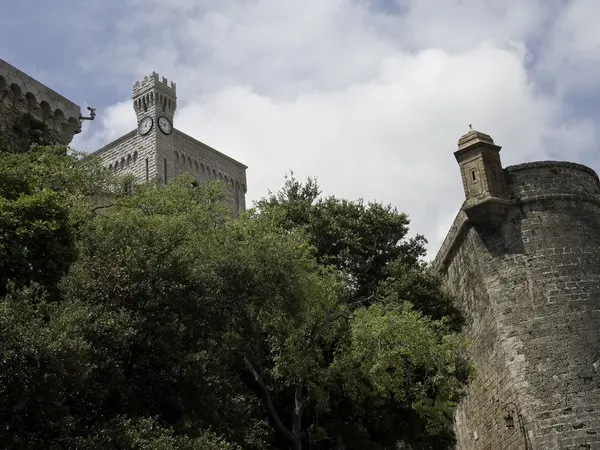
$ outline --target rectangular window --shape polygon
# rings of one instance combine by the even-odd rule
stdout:
[[[477,176],[476,169],[472,169],[470,172],[471,176],[471,179],[473,183],[476,183],[477,181]]]
[[[167,184],[167,158],[164,158],[164,183]]]
[[[146,178],[146,182],[150,181],[149,180],[149,162],[148,158],[146,158],[145,163]]]

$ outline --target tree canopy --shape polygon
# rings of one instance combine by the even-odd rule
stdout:
[[[418,449],[448,448],[452,441],[451,425],[454,408],[471,373],[463,355],[466,343],[459,332],[462,322],[440,280],[430,274],[422,261],[424,238],[407,238],[409,218],[389,206],[321,197],[316,181],[287,180],[281,191],[260,201],[255,208],[232,220],[230,210],[221,202],[223,185],[217,181],[196,186],[189,175],[181,175],[166,186],[152,183],[135,185],[132,194],[121,189],[124,181],[101,167],[94,159],[67,153],[64,148],[35,146],[28,152],[0,153],[0,420],[0,440],[5,448],[24,449],[296,449],[394,449],[400,440]]]

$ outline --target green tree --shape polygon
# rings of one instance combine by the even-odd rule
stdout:
[[[196,286],[193,268],[174,260],[155,254],[156,270],[143,273],[147,246],[138,246],[139,260],[127,251],[129,234],[148,236],[158,231],[156,252],[173,250],[172,257],[182,253],[181,236],[172,233],[170,242],[161,232],[170,232],[183,222],[180,214],[161,228],[158,224],[165,215],[156,214],[147,222],[133,215],[127,223],[119,223],[124,209],[117,206],[130,198],[119,194],[119,183],[94,160],[65,154],[64,148],[33,147],[30,152],[0,154],[0,216],[3,220],[0,265],[0,402],[0,441],[3,447],[12,449],[107,448],[155,449],[162,448],[202,449],[235,449],[205,427],[198,426],[198,410],[211,419],[215,413],[209,409],[214,402],[223,411],[228,402],[216,402],[214,395],[202,396],[219,382],[220,360],[204,354],[216,337],[210,333],[191,343],[185,341],[199,329],[189,316],[199,309],[188,292]],[[252,421],[252,398],[245,402],[228,394],[230,423],[236,420],[235,414]],[[88,201],[99,196],[111,199],[117,209],[107,208],[101,216],[93,213],[98,207]],[[174,314],[156,310],[165,294],[172,294],[164,308],[174,307]],[[255,433],[246,432],[245,441],[262,440],[260,425]],[[159,211],[170,197],[155,197],[153,207]],[[139,289],[139,304],[126,295],[128,289]],[[185,396],[198,393],[188,386],[201,387],[202,393],[192,401]],[[106,278],[91,281],[84,276],[96,273]],[[178,280],[170,270],[183,267]],[[192,288],[181,288],[182,280]],[[81,265],[90,262],[87,272]],[[233,378],[225,376],[223,384]],[[85,291],[90,286],[98,291]],[[155,382],[148,388],[144,383]]]
[[[346,274],[332,265],[321,265],[305,229],[287,229],[274,219],[277,214],[249,213],[232,222],[226,209],[218,202],[220,190],[218,183],[193,187],[192,179],[182,176],[165,186],[141,186],[91,223],[81,255],[62,285],[66,299],[91,298],[94,304],[110,305],[111,310],[127,311],[138,323],[118,367],[110,366],[111,379],[123,380],[112,385],[115,414],[154,416],[180,434],[189,435],[193,430],[212,429],[245,447],[267,448],[270,435],[263,428],[267,420],[275,432],[274,447],[300,449],[310,441],[318,441],[337,436],[349,440],[333,419],[346,415],[340,397],[356,410],[352,428],[364,429],[373,405],[389,403],[412,413],[428,435],[437,437],[447,424],[451,408],[462,386],[458,377],[461,342],[443,323],[423,316],[406,305],[391,304],[380,310],[374,304],[357,307],[347,301]],[[389,343],[385,344],[388,370],[404,374],[404,385],[385,385],[374,376],[379,359],[364,363],[359,348],[372,345],[363,341],[375,331],[361,330],[371,317],[374,323],[382,314],[407,323],[420,332],[402,333],[392,344],[405,346],[403,356],[394,355]],[[376,445],[365,430],[355,446]],[[382,318],[384,333],[394,336],[394,328]],[[417,389],[412,380],[424,383],[425,388]],[[415,348],[428,357],[415,358]],[[323,417],[323,427],[314,418]]]
[[[258,211],[269,216],[286,230],[301,229],[305,231],[310,243],[316,248],[316,257],[320,264],[337,268],[343,273],[348,287],[347,301],[352,304],[368,305],[391,295],[403,300],[411,301],[417,309],[436,319],[448,318],[454,330],[460,330],[463,320],[452,299],[445,291],[439,278],[431,275],[422,259],[425,254],[426,239],[420,234],[409,239],[409,217],[395,208],[374,202],[366,204],[361,200],[353,201],[332,197],[320,198],[321,191],[315,179],[309,177],[304,183],[296,179],[293,174],[285,179],[284,186],[276,194],[271,194],[257,203]]]
[[[436,280],[421,274],[419,239],[406,240],[407,218],[389,209],[336,200],[323,207],[319,201],[273,201],[232,221],[230,212],[221,204],[222,190],[218,182],[194,186],[192,177],[182,176],[165,185],[134,185],[130,195],[121,190],[122,183],[91,158],[79,158],[56,149],[37,147],[30,152],[0,155],[0,217],[4,222],[0,268],[0,440],[6,448],[55,449],[63,448],[184,449],[300,449],[342,438],[347,448],[389,449],[401,438],[426,448],[442,444],[453,407],[464,383],[463,346]]]
[[[76,257],[76,246],[78,230],[92,211],[85,197],[108,192],[113,182],[110,174],[102,170],[97,163],[91,160],[83,162],[77,154],[67,154],[63,146],[47,147],[34,145],[29,152],[21,153],[0,152],[0,296],[5,295],[7,283],[11,281],[22,287],[30,283],[39,283],[47,289],[53,289]]]
[[[227,296],[219,272],[224,272],[234,256],[225,252],[234,237],[228,212],[219,202],[221,191],[218,183],[193,188],[191,177],[184,176],[164,186],[151,184],[134,186],[134,194],[117,199],[112,206],[89,222],[82,236],[80,257],[60,284],[64,300],[75,302],[81,299],[127,317],[129,321],[127,339],[106,339],[102,336],[89,336],[90,342],[100,354],[82,392],[99,392],[100,397],[89,399],[88,403],[104,405],[98,410],[102,416],[114,420],[118,417],[152,417],[179,436],[193,437],[200,431],[209,429],[249,448],[265,448],[268,431],[261,418],[261,406],[247,390],[234,371],[236,354],[231,350],[239,338],[234,331],[239,320],[240,296],[230,289]]]
[[[425,241],[422,236],[407,238],[409,221],[407,216],[380,204],[334,198],[320,198],[320,190],[314,178],[302,183],[291,176],[280,191],[257,203],[258,215],[277,224],[288,232],[302,232],[315,249],[315,257],[321,265],[338,271],[343,282],[342,303],[317,320],[323,325],[312,324],[327,337],[310,339],[308,332],[295,339],[312,348],[296,348],[296,355],[308,352],[318,356],[319,378],[311,382],[320,388],[298,406],[297,397],[292,389],[283,390],[274,385],[269,389],[279,392],[281,410],[302,411],[311,421],[305,425],[316,436],[336,437],[344,442],[347,448],[395,448],[398,441],[403,440],[418,448],[447,448],[453,441],[451,426],[453,409],[471,372],[462,355],[465,343],[459,335],[463,320],[451,297],[444,289],[441,280],[430,273],[422,259]],[[393,392],[391,384],[383,385],[372,376],[381,367],[405,392]],[[388,338],[377,343],[384,350],[375,353],[378,359],[366,358],[375,336]],[[414,333],[406,333],[399,327],[409,324]],[[362,347],[367,352],[358,357],[357,347]],[[428,355],[429,360],[419,359]]]

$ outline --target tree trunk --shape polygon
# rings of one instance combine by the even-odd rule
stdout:
[[[294,396],[295,404],[292,421],[292,433],[296,439],[297,443],[293,450],[302,450],[302,418],[305,405],[302,399],[301,393],[302,391],[302,384],[298,384],[295,389]]]
[[[304,405],[301,400],[301,387],[297,387],[295,392],[296,396],[296,403],[293,415],[293,432],[289,431],[282,422],[274,406],[269,392],[262,378],[248,358],[243,358],[245,365],[261,389],[267,410],[273,421],[277,430],[284,436],[289,443],[291,450],[302,450],[301,432],[300,434]],[[296,429],[300,432],[296,435]]]

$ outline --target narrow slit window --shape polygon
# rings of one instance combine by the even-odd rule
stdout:
[[[167,158],[164,158],[164,183],[167,184]]]
[[[492,168],[492,177],[495,181],[497,178],[497,173],[495,168]]]
[[[145,160],[145,166],[146,182],[150,181],[149,180],[149,161],[147,157]]]
[[[473,183],[477,182],[477,176],[476,169],[472,169],[471,172],[471,179]]]

